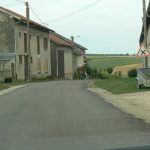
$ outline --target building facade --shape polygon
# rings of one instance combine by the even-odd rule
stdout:
[[[25,80],[25,75],[27,56],[27,25],[26,21],[27,22],[26,18],[16,13],[2,7],[0,7],[0,79],[3,79],[7,77],[11,77],[15,79]],[[31,64],[31,77],[36,78],[44,77],[50,75],[51,73],[50,47],[49,34],[50,29],[30,20],[30,42]]]
[[[74,74],[77,69],[77,68],[81,67],[85,65],[84,56],[85,58],[85,52],[86,48],[66,38],[55,32],[51,32],[53,33],[50,33],[51,47],[51,73],[52,75],[60,78],[69,79],[73,79]]]
[[[32,68],[31,69],[31,78],[41,78],[46,77],[50,75],[63,79],[73,79],[74,74],[78,67],[83,67],[84,63],[85,52],[86,48],[66,38],[46,27],[42,25],[31,20],[29,22],[30,26],[29,31],[30,53],[28,48],[27,19],[23,16],[5,8],[0,7],[0,80],[3,80],[8,77],[12,77],[14,79],[22,80],[26,80],[28,68]],[[30,58],[30,63],[28,62]],[[26,64],[30,64],[30,67],[28,65]]]

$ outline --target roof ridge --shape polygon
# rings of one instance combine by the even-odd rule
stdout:
[[[14,16],[12,17],[16,17],[17,20],[18,18],[23,20],[26,21],[27,21],[27,18],[24,16],[20,14],[9,9],[5,8],[1,6],[0,7],[0,11],[1,11],[8,14]],[[54,31],[49,28],[37,22],[30,19],[29,18],[29,22],[36,25],[47,29],[52,31]]]
[[[55,32],[51,34],[54,34],[60,37],[60,38],[64,38],[62,39],[69,43],[72,44],[73,42],[69,39],[63,36],[58,33]],[[74,43],[75,45],[83,49],[87,50],[88,49],[79,44],[75,42]]]

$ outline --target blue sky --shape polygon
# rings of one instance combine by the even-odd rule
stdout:
[[[139,47],[138,43],[142,24],[142,0],[45,0],[41,1],[37,0],[28,0],[31,6],[44,23],[49,25],[48,26],[52,29],[68,38],[73,35],[75,37],[75,41],[79,43],[88,48],[88,53],[129,53],[134,54],[132,53],[137,53]],[[5,7],[13,10],[25,16],[25,6],[21,3],[14,0],[0,0],[1,6],[5,6]],[[31,19],[36,20],[34,21],[40,22],[35,15],[31,11]],[[80,35],[80,37],[76,36]]]

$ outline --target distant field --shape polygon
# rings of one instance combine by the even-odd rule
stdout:
[[[93,68],[97,68],[98,70],[101,69],[112,67],[113,68],[117,66],[127,65],[141,63],[141,59],[133,56],[132,57],[126,56],[109,56],[93,55],[87,55],[88,65]]]

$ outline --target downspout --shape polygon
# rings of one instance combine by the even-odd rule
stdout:
[[[74,61],[74,55],[73,57],[74,53],[73,55],[74,51],[74,36],[71,36],[72,46],[72,80],[74,75],[75,70]]]
[[[57,69],[57,78],[58,76],[58,50],[60,49],[56,49],[56,61],[57,65],[56,63]]]
[[[17,67],[17,42],[16,38],[17,39],[16,35],[17,37],[16,31],[16,27],[14,25],[15,35],[14,33],[15,38],[15,80],[17,80],[17,71],[16,73]]]

